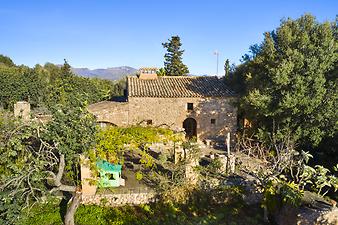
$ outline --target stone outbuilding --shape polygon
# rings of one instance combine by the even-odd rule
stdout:
[[[147,69],[140,69],[139,76],[127,76],[127,88],[125,92],[125,99],[122,101],[105,101],[93,104],[88,107],[89,111],[95,115],[101,126],[114,125],[124,127],[132,125],[146,125],[160,127],[167,127],[174,130],[184,130],[188,138],[195,137],[199,140],[219,140],[224,141],[225,137],[228,132],[234,134],[237,128],[237,110],[235,106],[237,99],[236,95],[227,87],[222,79],[214,76],[157,76],[155,70]]]

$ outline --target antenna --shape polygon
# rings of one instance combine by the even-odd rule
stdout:
[[[218,72],[219,58],[219,52],[220,51],[216,50],[214,51],[214,55],[216,55],[216,74],[218,77]]]

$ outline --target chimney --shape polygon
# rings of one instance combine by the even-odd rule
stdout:
[[[153,67],[143,67],[145,68],[140,68],[139,71],[139,76],[138,74],[139,79],[146,80],[152,80],[157,79],[157,68]]]

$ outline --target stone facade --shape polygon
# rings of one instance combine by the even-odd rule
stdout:
[[[108,123],[123,127],[131,125],[143,125],[162,126],[177,130],[184,130],[184,123],[186,119],[191,118],[190,121],[194,121],[194,135],[199,140],[218,140],[225,141],[225,137],[228,132],[234,134],[237,128],[237,109],[235,105],[237,98],[233,95],[225,93],[218,94],[219,87],[214,88],[214,83],[221,82],[217,78],[209,79],[204,77],[200,81],[196,78],[191,78],[194,81],[198,81],[197,85],[203,85],[207,83],[208,92],[213,92],[205,97],[199,87],[197,91],[185,84],[190,78],[162,78],[161,82],[152,79],[139,81],[138,78],[129,79],[132,84],[127,87],[134,90],[127,90],[128,95],[125,102],[119,102],[107,101],[94,104],[89,107],[89,111],[93,113],[96,117],[98,122],[103,124]],[[176,83],[181,89],[176,92],[170,93]],[[174,79],[181,80],[185,80],[184,82],[180,81],[175,83]],[[171,86],[165,88],[161,89],[164,85]],[[186,88],[182,87],[184,85],[188,86]],[[184,92],[184,96],[179,95]]]
[[[150,121],[152,126],[166,126],[172,129],[177,130],[182,129],[184,120],[188,118],[192,118],[196,121],[197,125],[196,129],[197,133],[197,138],[200,140],[211,139],[218,139],[225,140],[225,137],[228,132],[234,134],[237,128],[237,110],[234,105],[236,98],[160,98],[138,97],[129,97],[127,102],[102,102],[90,106],[89,109],[97,118],[97,122],[108,123],[124,127],[129,125],[146,124]],[[193,103],[193,110],[188,110],[187,107],[188,103]],[[103,107],[98,107],[100,103]],[[210,122],[213,118],[214,123]]]
[[[183,123],[185,119],[192,118],[196,120],[197,125],[196,129],[197,133],[197,138],[201,140],[220,138],[224,139],[226,132],[236,132],[237,114],[236,108],[232,104],[235,102],[230,98],[226,99],[222,98],[156,98],[134,97],[128,99],[129,101],[129,124],[136,124],[145,121],[152,120],[152,125],[157,126],[166,125],[172,129],[178,130],[183,128]],[[188,103],[193,103],[193,110],[188,110],[187,107]],[[215,120],[215,124],[211,124],[211,119]]]

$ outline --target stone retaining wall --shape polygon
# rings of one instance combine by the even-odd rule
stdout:
[[[89,205],[101,205],[114,207],[118,206],[129,205],[135,205],[151,203],[156,201],[156,193],[154,192],[145,192],[141,193],[116,193],[108,194],[86,195],[82,195],[82,204]]]

